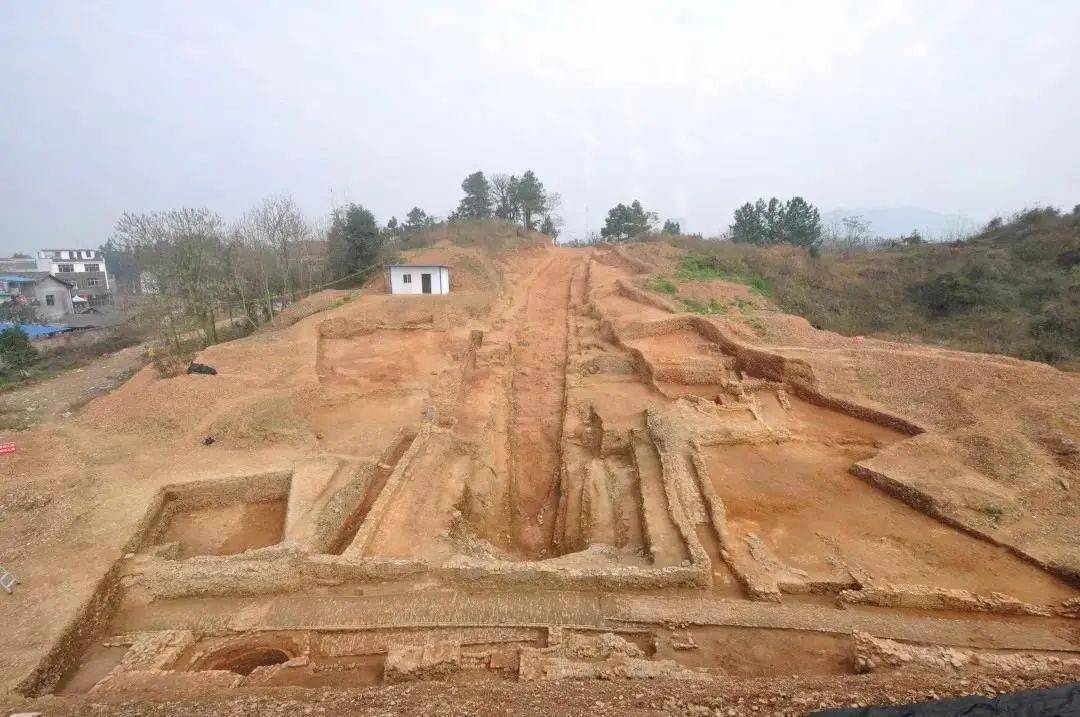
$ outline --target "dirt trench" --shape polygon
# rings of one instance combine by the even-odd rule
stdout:
[[[513,338],[511,384],[512,402],[509,432],[510,466],[510,489],[514,538],[517,549],[530,558],[545,557],[552,544],[558,503],[558,487],[561,464],[560,440],[565,404],[568,323],[571,284],[575,270],[587,257],[584,253],[571,250],[555,250],[550,260],[532,279],[523,303],[515,314],[518,327]]]

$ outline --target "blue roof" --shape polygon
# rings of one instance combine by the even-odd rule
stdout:
[[[20,328],[31,338],[56,334],[65,332],[71,330],[71,326],[63,325],[35,324],[21,324]],[[0,322],[0,331],[15,327],[14,322]]]
[[[15,282],[28,283],[34,283],[35,279],[28,277],[16,275],[0,275],[0,280],[15,283]]]

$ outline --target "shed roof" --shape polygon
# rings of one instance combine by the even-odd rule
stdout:
[[[449,269],[450,267],[446,265],[434,264],[389,264],[386,268],[445,268]]]
[[[72,328],[66,325],[34,324],[21,324],[20,327],[28,336],[32,338],[51,335],[70,331]],[[0,322],[0,331],[12,328],[16,325],[12,322]]]
[[[0,276],[0,279],[13,283],[34,283],[49,278],[73,288],[75,284],[60,278],[48,272],[37,271],[35,272],[28,271],[26,272],[21,272]]]

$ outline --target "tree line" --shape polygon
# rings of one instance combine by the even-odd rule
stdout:
[[[441,223],[495,218],[556,237],[561,222],[556,213],[560,203],[559,194],[549,191],[531,169],[520,174],[494,174],[489,181],[481,170],[468,175],[461,184],[463,195],[456,208],[443,220],[414,205],[400,222],[395,215],[381,225],[371,210],[359,203],[348,203],[334,209],[327,220],[312,220],[289,195],[267,197],[231,223],[209,208],[186,208],[149,212],[125,212],[118,220],[111,236],[100,248],[111,271],[125,292],[142,296],[138,303],[144,312],[156,308],[172,336],[198,328],[208,344],[219,341],[218,326],[223,318],[239,318],[253,328],[271,319],[287,303],[321,286],[359,283],[394,255],[408,236]]]
[[[556,240],[561,222],[555,213],[560,207],[561,199],[558,193],[548,191],[532,170],[526,170],[520,177],[512,174],[493,174],[489,180],[481,170],[467,176],[461,186],[465,194],[449,219],[485,219],[494,218],[519,224],[526,229],[538,230]]]
[[[760,245],[791,244],[808,248],[815,247],[821,243],[823,231],[818,209],[798,195],[782,202],[774,196],[767,201],[759,199],[753,204],[748,202],[735,210],[733,223],[730,227],[731,238],[734,242]]]
[[[822,242],[823,230],[818,209],[801,197],[797,196],[783,202],[775,197],[768,200],[760,199],[753,203],[747,203],[736,210],[726,238],[738,243],[765,245],[786,243],[811,248],[817,247]],[[639,200],[635,199],[628,205],[620,203],[609,210],[600,234],[602,240],[619,242],[643,238],[651,234],[680,235],[682,231],[679,221],[668,219],[660,227],[658,214],[645,209]]]

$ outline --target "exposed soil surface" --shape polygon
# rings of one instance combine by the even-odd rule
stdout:
[[[1080,386],[1075,377],[1033,363],[827,335],[761,304],[724,315],[685,314],[644,280],[675,260],[670,246],[558,249],[539,236],[482,226],[484,234],[426,246],[411,258],[450,265],[455,291],[448,296],[387,296],[375,277],[363,291],[312,297],[271,328],[201,353],[219,375],[160,378],[149,368],[77,411],[16,435],[19,453],[0,457],[0,562],[22,580],[0,603],[7,647],[0,655],[0,704],[54,714],[777,714],[802,714],[824,706],[914,701],[970,692],[992,692],[1079,680],[1080,463],[1070,451],[1080,425]],[[745,287],[705,281],[693,296],[745,300]]]
[[[174,513],[170,516],[164,529],[158,537],[158,545],[179,544],[174,558],[182,559],[198,555],[228,555],[240,553],[246,550],[273,545],[280,541],[283,534],[286,506],[285,501],[266,501],[255,503],[234,503],[221,506],[211,506]]]
[[[563,419],[567,355],[567,316],[571,277],[585,258],[580,252],[557,250],[533,280],[522,305],[512,318],[517,327],[511,352],[513,366],[511,389],[512,414],[509,441],[512,495],[517,548],[528,557],[542,557],[551,545],[558,498],[557,490],[560,467],[560,440]]]
[[[43,422],[65,417],[64,414],[76,410],[94,398],[116,388],[146,363],[145,346],[127,347],[82,367],[63,372],[52,378],[0,392],[0,429],[24,429]]]

